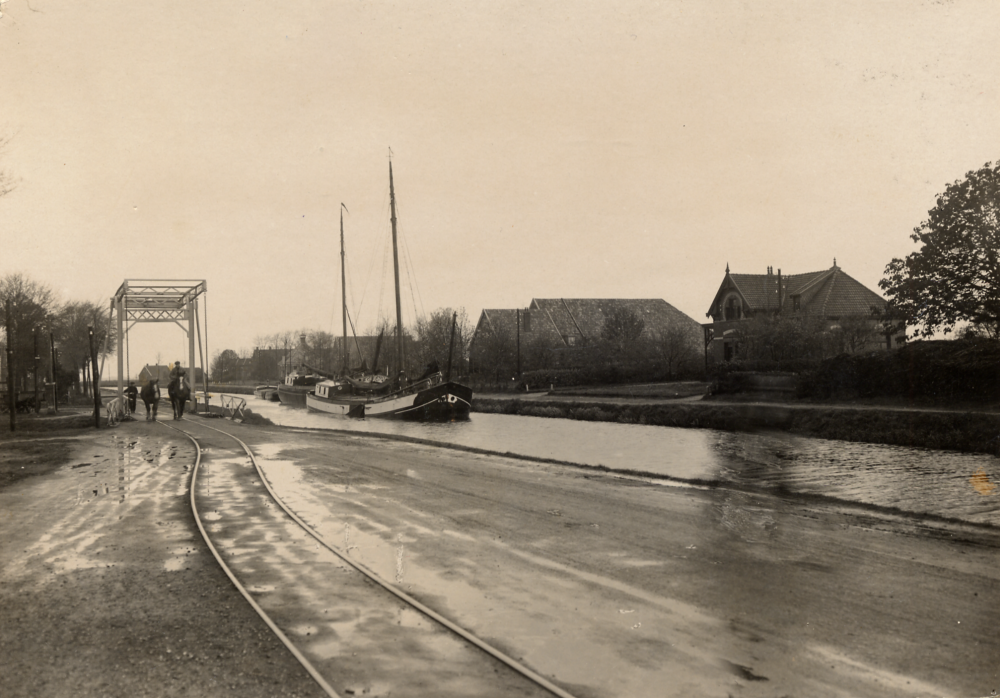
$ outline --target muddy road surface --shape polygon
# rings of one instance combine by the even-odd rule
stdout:
[[[987,695],[1000,684],[1000,569],[996,564],[1000,535],[990,527],[928,523],[860,507],[856,509],[797,498],[669,486],[568,468],[358,436],[256,429],[246,436],[279,496],[312,527],[379,574],[580,696],[902,696]]]
[[[273,612],[287,637],[319,660],[338,695],[402,695],[410,669],[426,689],[435,683],[435,665],[450,695],[538,695],[536,690],[461,644],[426,617],[391,600],[376,609],[361,585],[333,587],[347,568],[301,533],[286,528],[245,461],[229,453],[226,436],[208,436],[207,424],[234,433],[253,449],[265,478],[285,505],[337,551],[575,697],[742,696],[985,696],[1000,688],[1000,532],[987,526],[931,521],[801,497],[677,486],[579,469],[356,435],[235,424],[192,417],[179,424],[203,442],[206,471],[199,498],[207,530],[260,606]],[[193,522],[188,489],[195,451],[190,441],[162,425],[139,422],[100,432],[0,444],[0,459],[12,470],[38,471],[0,488],[4,535],[0,543],[0,694],[17,696],[326,695],[261,621],[220,570]],[[228,473],[244,474],[251,494],[238,491]],[[481,688],[485,673],[499,678]]]

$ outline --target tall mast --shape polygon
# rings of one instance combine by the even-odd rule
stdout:
[[[391,219],[393,250],[395,289],[396,315],[396,337],[397,371],[402,371],[404,364],[402,325],[401,318],[400,285],[397,240],[397,222],[395,204],[392,168],[390,159],[389,166]]]
[[[346,289],[346,275],[345,252],[344,238],[343,217],[344,204],[342,202],[340,214],[340,231],[342,278],[342,295],[343,303],[342,308],[343,330],[343,364],[344,372],[346,375],[349,365],[348,359],[347,328],[347,312]]]

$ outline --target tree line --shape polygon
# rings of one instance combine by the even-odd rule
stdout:
[[[0,317],[3,329],[0,342],[4,356],[4,371],[0,379],[6,394],[10,387],[7,383],[9,374],[13,376],[14,393],[25,397],[34,395],[36,383],[42,396],[50,394],[50,381],[54,380],[59,395],[87,390],[84,380],[91,376],[91,328],[95,353],[99,361],[114,350],[117,330],[109,324],[109,308],[90,301],[76,301],[60,302],[50,288],[21,273],[12,273],[0,278]]]
[[[344,338],[336,334],[310,328],[262,334],[255,337],[253,349],[225,349],[215,353],[210,366],[211,381],[219,383],[273,382],[282,380],[291,371],[306,366],[329,374],[339,374],[346,370],[399,370],[395,357],[396,347],[395,323],[383,320],[359,335],[350,335],[347,339],[345,352]],[[474,330],[464,308],[440,308],[417,320],[413,326],[403,328],[404,372],[412,377],[418,375],[433,363],[445,372],[451,354],[453,376],[465,375],[468,371],[468,351]],[[452,321],[455,325],[454,344],[452,349]]]
[[[550,384],[551,378],[561,372],[563,381],[601,382],[626,377],[633,379],[671,379],[691,377],[701,372],[703,360],[698,348],[701,344],[701,329],[674,325],[659,329],[647,328],[644,320],[630,308],[620,306],[605,318],[598,336],[591,341],[570,347],[550,336],[534,333],[519,333],[516,322],[514,327],[498,324],[482,327],[470,352],[471,373],[481,385],[497,387],[521,382]]]

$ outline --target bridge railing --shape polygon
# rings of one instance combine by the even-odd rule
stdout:
[[[235,421],[238,417],[241,421],[245,419],[244,409],[246,408],[246,400],[242,398],[226,395],[219,396],[225,417]]]

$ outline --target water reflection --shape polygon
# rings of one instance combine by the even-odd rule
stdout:
[[[814,495],[1000,526],[1000,490],[988,486],[1000,481],[1000,459],[985,455],[808,438],[780,432],[752,433],[579,421],[565,419],[474,413],[468,421],[448,423],[345,419],[249,398],[249,408],[280,425],[409,436],[494,451],[689,480],[712,480],[748,488]]]

